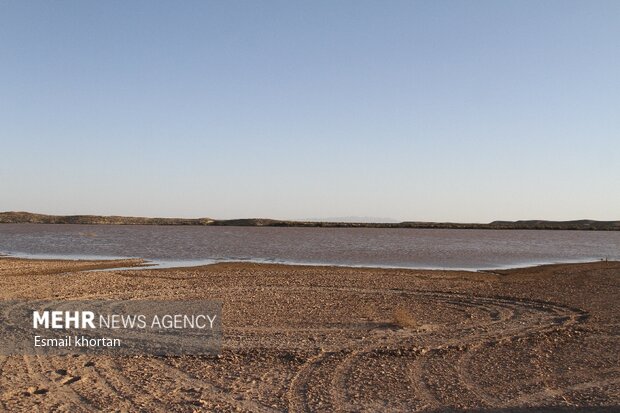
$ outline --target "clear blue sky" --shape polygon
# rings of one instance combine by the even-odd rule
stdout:
[[[620,219],[620,1],[356,1],[169,1],[0,1],[0,210],[22,210],[60,214],[86,213],[161,216],[260,217],[288,218],[366,216],[413,220],[489,221],[496,219]]]

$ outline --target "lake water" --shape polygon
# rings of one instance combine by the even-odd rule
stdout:
[[[325,264],[382,267],[488,269],[560,262],[574,262],[606,259],[620,259],[620,231],[547,231],[489,230],[329,228],[225,227],[176,226],[62,225],[30,224],[0,224],[0,253],[18,256],[49,258],[99,258],[140,257],[165,266],[187,265],[225,261],[241,261],[307,264]]]

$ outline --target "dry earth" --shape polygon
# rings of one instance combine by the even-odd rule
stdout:
[[[124,299],[211,298],[223,300],[224,342],[220,357],[20,356],[0,356],[0,408],[6,411],[141,411],[348,412],[479,411],[483,412],[588,411],[620,411],[620,262],[544,266],[493,273],[240,264],[223,264],[190,268],[87,272],[83,270],[136,265],[137,261],[76,261],[28,260],[0,257],[0,292],[2,299],[80,299],[107,298]]]

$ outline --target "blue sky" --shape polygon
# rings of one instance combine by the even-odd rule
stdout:
[[[109,1],[0,1],[0,210],[22,210],[60,214],[84,213],[161,216],[259,217],[292,218],[351,216],[389,217],[400,220],[489,221],[496,219],[620,219],[620,1],[428,1],[321,1],[144,2]]]

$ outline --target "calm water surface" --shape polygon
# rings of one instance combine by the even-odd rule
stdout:
[[[21,256],[79,258],[141,257],[168,266],[227,261],[245,261],[390,267],[487,269],[558,262],[573,262],[604,259],[620,259],[620,232],[566,231],[474,230],[404,229],[332,228],[218,227],[181,226],[53,225],[39,224],[0,224],[0,253]]]

